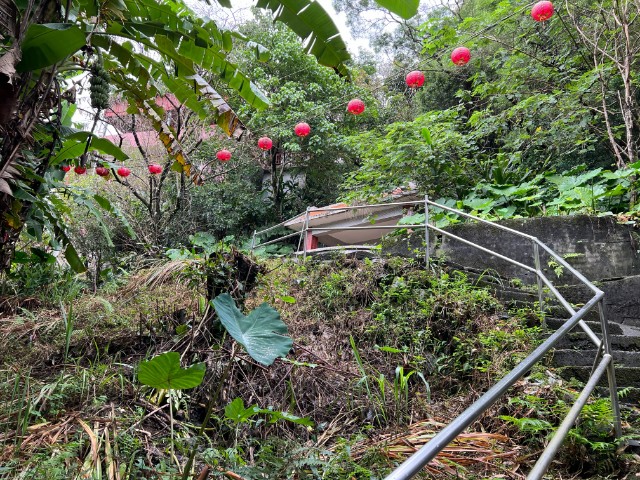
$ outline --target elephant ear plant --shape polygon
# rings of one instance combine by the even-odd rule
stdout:
[[[231,336],[246,349],[247,353],[256,361],[266,366],[270,366],[278,357],[285,357],[293,346],[292,340],[287,335],[287,327],[282,321],[279,313],[265,302],[246,316],[238,309],[232,297],[225,293],[217,297],[211,302],[215,309],[222,324]]]
[[[159,390],[168,390],[170,397],[173,390],[180,390],[193,388],[201,384],[203,380],[205,372],[205,367],[204,363],[197,363],[185,369],[181,368],[180,363],[180,354],[177,352],[168,352],[159,355],[148,361],[144,361],[140,363],[138,371],[138,380],[143,384]],[[171,439],[171,458],[175,459],[174,448],[174,430],[173,401],[169,398]]]
[[[210,302],[215,309],[221,323],[234,340],[243,347],[254,360],[266,366],[272,365],[275,360],[288,354],[293,344],[291,338],[287,336],[288,330],[277,311],[265,302],[246,316],[239,310],[231,296],[227,293],[220,295]],[[184,369],[180,365],[180,354],[176,352],[168,352],[141,363],[138,370],[138,380],[143,384],[159,389],[176,390],[192,388],[202,384],[206,366],[201,362]],[[210,398],[206,414],[199,431],[201,436],[204,432],[210,419],[213,407],[217,400],[231,370],[227,366],[219,381],[216,391]],[[186,480],[190,474],[197,446],[194,445],[187,463],[184,469],[182,478]],[[172,458],[173,456],[173,411],[170,403],[172,446]],[[228,362],[228,366],[233,364],[234,349]],[[279,412],[285,418],[285,412]]]

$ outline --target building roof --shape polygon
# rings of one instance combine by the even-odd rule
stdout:
[[[410,205],[397,205],[398,202],[409,202],[420,198],[414,191],[406,192],[394,190],[394,192],[386,197],[384,203],[354,208],[344,203],[336,203],[320,208],[313,207],[308,213],[308,226],[313,236],[317,237],[320,242],[328,246],[347,245],[362,245],[368,242],[375,242],[391,230],[387,228],[374,228],[394,226],[405,214]],[[307,212],[285,222],[284,226],[295,231],[303,231],[307,216]],[[352,227],[368,227],[365,229],[349,229]]]
[[[166,112],[174,110],[182,105],[180,101],[172,94],[165,94],[167,95],[156,97],[155,101],[157,105],[161,107]],[[117,102],[113,104],[103,112],[105,117],[112,117],[124,115],[127,115],[128,102],[124,101],[120,102]]]

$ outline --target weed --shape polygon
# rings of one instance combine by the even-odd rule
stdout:
[[[570,430],[558,456],[571,471],[602,475],[612,473],[617,466],[616,451],[624,439],[615,439],[612,421],[613,415],[609,399],[598,398],[585,405],[574,427]],[[573,400],[577,395],[576,391],[560,385],[546,391],[544,396],[530,394],[511,399],[509,403],[518,412],[525,412],[527,416],[503,415],[501,419],[515,426],[521,434],[521,442],[532,445],[542,446],[550,438],[573,404]]]

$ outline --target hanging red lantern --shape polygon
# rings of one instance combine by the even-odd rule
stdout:
[[[84,167],[81,166],[77,166],[74,168],[74,172],[79,175],[82,175],[86,173],[87,169]]]
[[[229,161],[230,160],[232,155],[230,151],[224,149],[219,151],[218,151],[216,155],[217,159],[223,162]]]
[[[63,165],[60,167],[63,172],[65,172],[65,173],[70,171],[71,170],[71,166],[69,165]]]
[[[156,164],[151,164],[148,166],[148,170],[150,174],[154,175],[159,174],[162,172],[162,168],[160,165]]]
[[[116,173],[120,176],[124,178],[128,177],[129,176],[131,172],[128,168],[123,166],[123,167],[118,168]]]
[[[454,64],[459,66],[466,65],[469,61],[471,57],[471,54],[469,49],[465,47],[456,47],[451,54],[451,59]]]
[[[353,99],[348,102],[347,108],[348,112],[349,112],[355,115],[359,115],[363,113],[365,110],[365,105],[363,101],[359,99]]]
[[[547,0],[542,0],[544,1],[540,1],[534,5],[531,11],[531,15],[534,20],[538,22],[543,22],[549,19],[553,16],[554,10],[554,6],[552,2]]]
[[[310,125],[304,122],[302,122],[297,124],[294,128],[294,133],[298,136],[302,137],[306,137],[310,132]]]
[[[261,137],[258,141],[258,147],[263,150],[269,150],[271,149],[273,144],[272,140],[268,137]]]
[[[99,166],[95,168],[95,173],[100,176],[102,177],[106,177],[109,176],[109,169],[105,167],[101,166]]]
[[[413,71],[408,73],[405,80],[408,87],[413,88],[418,88],[423,86],[425,81],[425,75],[420,71]]]

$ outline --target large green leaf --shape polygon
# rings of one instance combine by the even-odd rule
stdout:
[[[121,149],[108,140],[97,137],[89,132],[82,131],[69,135],[56,155],[50,162],[50,166],[55,166],[64,161],[70,159],[79,157],[85,152],[87,138],[90,136],[92,137],[90,149],[112,156],[117,160],[123,161],[129,158]]]
[[[341,75],[348,76],[348,70],[345,64],[351,58],[335,24],[330,16],[318,2],[307,0],[259,0],[257,4],[258,8],[267,8],[273,12],[276,20],[283,22],[305,41],[307,48],[307,52],[312,54],[317,58],[319,63],[332,68]]]
[[[166,352],[148,361],[144,361],[140,363],[138,371],[138,380],[143,384],[159,389],[186,389],[193,388],[201,384],[205,373],[205,363],[197,363],[185,369],[181,368],[180,363],[180,354],[177,352]]]
[[[77,51],[85,45],[85,35],[77,26],[70,24],[59,24],[32,24],[28,29],[21,45],[22,55],[22,60],[17,66],[17,70],[21,72],[40,69],[54,64],[64,59]]]
[[[66,246],[64,254],[65,258],[74,272],[79,273],[84,273],[87,269],[84,263],[78,254],[74,246],[70,243]]]
[[[409,19],[416,15],[419,5],[419,0],[376,0],[376,3],[394,13],[405,19]]]
[[[90,149],[99,151],[102,153],[112,156],[117,160],[123,161],[129,158],[127,154],[107,139],[97,137],[89,132],[81,131],[68,136],[66,139],[70,141],[75,140],[81,142],[84,144],[90,135],[92,137]]]
[[[267,366],[272,364],[276,358],[286,356],[293,345],[291,338],[287,337],[287,327],[282,321],[278,312],[265,302],[246,316],[238,309],[232,297],[226,293],[217,297],[211,302],[215,309],[223,325],[229,333],[238,343],[242,344],[253,359]]]

